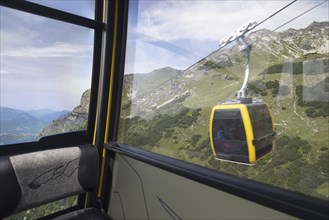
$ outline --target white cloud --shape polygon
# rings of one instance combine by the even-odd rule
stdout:
[[[22,12],[4,7],[0,7],[0,57],[1,61],[0,68],[1,78],[0,82],[1,98],[1,105],[14,107],[21,109],[29,109],[46,107],[56,109],[70,109],[79,104],[82,92],[89,88],[91,84],[92,63],[93,49],[93,41],[94,31],[90,29]]]
[[[9,71],[5,70],[0,70],[0,75],[9,75],[11,73]]]
[[[48,46],[42,47],[26,47],[13,49],[6,51],[4,51],[0,54],[5,57],[24,57],[28,58],[53,57],[79,57],[88,55],[93,52],[92,51],[92,46],[90,45],[74,45],[66,43],[61,42],[57,42]]]
[[[251,20],[261,21],[281,8],[290,2],[284,1],[160,1],[156,4],[150,6],[148,1],[140,2],[137,31],[153,37],[167,41],[175,41],[184,39],[200,41],[205,40],[214,40],[218,41],[223,37],[233,32],[246,23]],[[315,5],[320,2],[299,1],[288,8],[262,25],[261,28],[273,29]],[[324,5],[314,10],[297,21],[290,25],[299,28],[309,24],[315,20],[328,20],[328,6]]]

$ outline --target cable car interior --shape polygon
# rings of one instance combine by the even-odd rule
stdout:
[[[311,52],[293,63],[289,59],[289,52],[282,58],[274,51],[259,52],[267,39],[278,49],[274,41],[267,35],[279,30],[274,39],[297,36],[301,30],[316,34],[318,39],[327,39],[328,19],[324,21],[320,12],[328,12],[328,0],[307,5],[304,1],[276,2],[249,1],[248,7],[265,7],[256,19],[263,19],[260,23],[250,22],[229,37],[223,39],[212,54],[203,42],[210,42],[208,31],[214,31],[213,25],[202,33],[193,27],[190,34],[189,21],[207,28],[204,14],[217,15],[219,9],[228,11],[231,4],[234,9],[245,2],[197,1],[164,1],[102,0],[88,1],[0,0],[1,115],[0,144],[0,219],[64,219],[324,219],[329,219],[329,198],[328,143],[328,127],[326,111],[328,91],[315,89],[328,86],[328,49],[320,45],[320,52],[316,53],[315,43],[309,48],[309,38],[300,45]],[[273,27],[306,17],[306,13],[314,13],[321,18],[304,29],[274,29]],[[174,68],[168,67],[156,70],[156,63],[166,59],[178,65]],[[70,107],[57,107],[56,103],[69,103],[73,111],[55,112],[45,108],[66,109]],[[270,31],[257,28],[273,20],[277,16],[281,16]],[[208,50],[199,56],[191,53],[188,47]],[[248,96],[249,92],[256,92],[263,88],[263,101],[258,101],[256,93]],[[297,62],[301,62],[304,74],[295,73]],[[311,83],[301,90],[295,84],[306,81]],[[41,107],[44,113],[30,110],[39,108],[39,102],[47,103]],[[76,94],[77,103],[72,103],[70,94]],[[285,13],[294,8],[293,19]],[[289,81],[296,91],[288,93]],[[278,66],[282,67],[279,72],[269,73]],[[301,99],[288,97],[297,95],[302,91]],[[300,138],[304,131],[314,132]],[[279,89],[274,87],[287,78]],[[213,101],[227,99],[213,106]],[[267,72],[261,75],[262,70],[268,67]],[[186,42],[189,34],[193,40]],[[284,44],[290,50],[297,49]],[[137,63],[146,58],[146,63]],[[220,39],[216,35],[214,43]],[[89,11],[87,15],[80,12]]]

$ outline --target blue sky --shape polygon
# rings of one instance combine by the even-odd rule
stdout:
[[[28,110],[48,107],[55,110],[72,109],[79,104],[82,92],[90,87],[93,40],[93,31],[88,29],[40,17],[6,8],[0,6],[0,91],[0,106],[4,106]],[[261,21],[291,1],[265,1],[261,0],[245,1],[191,1],[154,1],[148,0],[139,2],[133,0],[130,5],[130,12],[125,73],[147,73],[168,66],[178,69],[184,69],[196,62],[218,48],[219,41],[224,37],[233,32],[247,22],[251,20]],[[68,0],[64,1],[54,0],[33,0],[35,2],[92,18],[93,14],[92,1],[88,0]],[[322,1],[298,1],[286,10],[263,24],[259,28],[273,29],[304,11]],[[328,21],[328,1],[324,4],[281,29],[294,28],[303,28],[315,21]]]

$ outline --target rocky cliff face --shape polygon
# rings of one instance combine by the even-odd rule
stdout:
[[[282,32],[274,32],[264,29],[250,34],[249,39],[250,42],[255,42],[254,47],[258,49],[262,49],[267,51],[278,57],[290,57],[297,58],[306,54],[313,53],[329,53],[329,22],[314,22],[307,27],[303,29],[303,28],[297,30],[292,28]]]
[[[81,130],[85,129],[87,124],[89,107],[90,93],[90,89],[87,89],[82,95],[81,100],[79,105],[73,109],[73,111],[58,119],[53,121],[51,124],[42,130],[38,138],[39,138],[50,135],[67,132],[72,131]]]

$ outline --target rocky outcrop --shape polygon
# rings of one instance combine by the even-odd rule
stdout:
[[[38,139],[45,136],[61,133],[72,131],[80,130],[84,130],[85,129],[87,124],[89,107],[90,93],[90,88],[83,93],[83,94],[79,105],[73,109],[73,111],[58,119],[53,121],[51,124],[42,130],[38,138]]]

